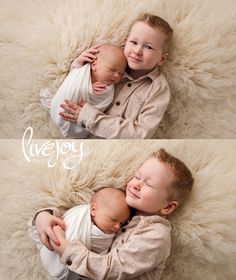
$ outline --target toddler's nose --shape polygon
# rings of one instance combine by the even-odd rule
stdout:
[[[136,188],[134,189],[140,190],[141,186],[142,186],[143,182],[142,180],[137,180],[134,187]]]
[[[142,47],[138,45],[136,45],[134,49],[134,53],[138,55],[141,55],[142,53]]]

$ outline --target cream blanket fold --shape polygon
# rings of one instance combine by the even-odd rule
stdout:
[[[115,234],[106,234],[101,231],[97,226],[93,224],[91,220],[90,209],[90,204],[86,205],[82,205],[74,207],[69,210],[64,214],[63,219],[66,225],[65,238],[70,241],[76,239],[78,239],[82,243],[90,250],[97,253],[102,253],[107,251],[110,247],[114,238]],[[60,258],[58,254],[49,250],[44,246],[40,250],[40,255],[43,267],[48,273],[53,280],[70,280],[75,278],[74,273],[71,273],[67,267],[66,267],[60,262]]]
[[[83,206],[78,206],[71,209],[67,211],[64,215],[63,219],[65,223],[66,227],[65,236],[67,240],[79,239],[88,249],[91,249],[91,230],[92,226],[90,214],[90,205],[81,205]],[[40,250],[40,255],[43,267],[48,273],[52,279],[59,279],[57,280],[67,279],[69,271],[60,261],[60,258],[58,254],[49,250],[44,246]]]
[[[46,109],[50,110],[51,118],[54,123],[60,130],[63,137],[72,138],[85,138],[89,134],[80,125],[64,120],[58,113],[65,111],[59,106],[65,101],[63,100],[68,99],[78,104],[80,98],[91,105],[95,108],[100,111],[104,111],[111,103],[114,97],[114,86],[109,86],[101,93],[96,96],[93,92],[91,77],[90,72],[91,68],[89,62],[82,67],[73,69],[68,75],[54,96],[50,92],[47,88],[40,91],[41,103]]]

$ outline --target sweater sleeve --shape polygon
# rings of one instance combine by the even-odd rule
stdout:
[[[131,118],[125,118],[121,116],[108,115],[97,110],[90,105],[86,103],[80,113],[77,123],[81,125],[88,131],[92,134],[104,138],[112,138],[116,139],[133,138],[138,139],[151,138],[154,134],[158,126],[161,121],[169,103],[170,97],[170,92],[168,84],[164,83],[152,94],[148,97],[141,109],[139,115],[137,119]]]
[[[82,65],[78,63],[77,57],[76,57],[71,64],[70,71],[76,68],[80,68],[84,65]]]
[[[101,279],[117,280],[134,278],[154,269],[154,267],[157,271],[156,276],[160,277],[163,270],[165,262],[170,253],[170,232],[165,226],[161,225],[155,227],[151,226],[136,232],[137,233],[131,235],[127,241],[122,240],[121,244],[113,246],[113,247],[109,253],[105,255],[99,255],[88,250],[82,243],[77,240],[73,240],[70,246],[66,249],[61,258],[62,263],[67,264],[70,270],[71,270],[90,279],[103,280]]]
[[[63,215],[63,210],[59,209],[60,208],[51,207],[49,208],[44,208],[37,211],[34,215],[32,219],[32,226],[36,225],[35,224],[35,222],[37,215],[41,212],[46,211],[55,216],[59,218],[61,218]]]

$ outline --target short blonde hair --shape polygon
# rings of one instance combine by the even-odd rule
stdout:
[[[169,24],[162,18],[156,15],[147,13],[143,13],[145,14],[141,14],[137,19],[136,18],[133,24],[140,21],[143,22],[147,23],[150,27],[161,30],[167,37],[164,44],[163,49],[167,53],[170,47],[173,35],[173,30]]]
[[[190,170],[189,169],[182,161],[168,153],[163,149],[161,149],[154,153],[149,157],[158,159],[161,163],[166,164],[170,168],[174,175],[175,179],[171,184],[169,188],[169,196],[168,200],[175,200],[179,202],[181,204],[186,198],[191,191],[193,186],[194,179]]]

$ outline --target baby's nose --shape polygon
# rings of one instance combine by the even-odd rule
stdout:
[[[121,225],[118,223],[117,222],[114,226],[115,229],[118,230],[120,229]]]
[[[120,77],[120,73],[116,72],[113,74],[114,78],[119,79]]]

